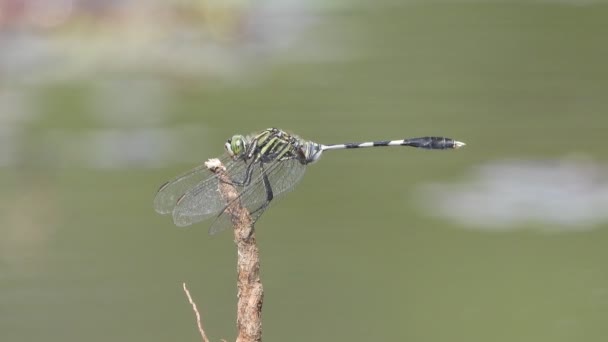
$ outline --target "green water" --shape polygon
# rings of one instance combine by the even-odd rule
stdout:
[[[608,5],[499,3],[371,6],[332,12],[307,40],[319,39],[349,57],[278,65],[245,84],[228,83],[215,86],[202,82],[176,82],[169,125],[203,125],[206,129],[198,144],[180,153],[205,159],[222,153],[223,142],[231,135],[277,126],[322,143],[443,135],[468,142],[465,150],[444,152],[385,149],[327,152],[319,163],[312,165],[296,190],[272,206],[257,225],[265,293],[263,320],[265,341],[604,341],[608,335],[608,230],[605,224],[583,233],[546,234],[526,225],[512,232],[492,233],[468,229],[461,224],[422,213],[410,193],[421,182],[461,182],[476,165],[506,158],[540,159],[579,155],[606,163],[605,141],[608,124]],[[235,339],[235,251],[229,232],[209,238],[206,224],[179,230],[152,210],[152,197],[160,183],[195,165],[183,162],[156,169],[140,168],[109,170],[56,166],[38,152],[42,133],[52,128],[78,132],[97,127],[82,111],[89,84],[61,84],[36,88],[43,115],[25,127],[29,135],[23,150],[30,159],[19,167],[0,169],[3,190],[0,194],[0,340],[9,341],[198,341],[194,318],[180,287],[186,280],[203,314],[204,325],[212,340]]]

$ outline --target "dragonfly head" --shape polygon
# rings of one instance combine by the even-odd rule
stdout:
[[[248,142],[246,138],[242,135],[234,135],[232,138],[228,139],[225,145],[225,148],[227,152],[231,157],[236,158],[242,155],[247,149]]]

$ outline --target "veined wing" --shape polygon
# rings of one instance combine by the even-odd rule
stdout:
[[[157,212],[161,214],[167,214],[173,211],[179,199],[188,191],[196,188],[203,189],[210,186],[218,181],[212,179],[216,176],[209,171],[204,164],[194,168],[187,172],[162,185],[157,192],[154,199],[154,207]],[[222,162],[227,168],[238,168],[238,163],[234,162],[230,156],[226,154],[220,158]],[[238,172],[238,170],[231,170],[234,172]]]
[[[263,214],[268,207],[268,196],[266,187],[264,183],[262,168],[259,163],[252,166],[254,169],[251,183],[240,191],[240,196],[228,204],[224,203],[221,211],[209,230],[211,235],[221,232],[230,224],[230,218],[226,210],[234,201],[240,201],[249,210],[254,222]],[[273,195],[273,200],[292,190],[295,186],[302,178],[307,167],[302,164],[296,159],[288,159],[281,161],[275,161],[271,163],[263,165],[264,171],[268,178]]]
[[[187,188],[185,192],[178,197],[173,209],[173,219],[175,224],[180,227],[187,226],[214,216],[221,212],[226,205],[226,201],[224,200],[219,192],[219,178],[214,174],[209,175],[210,171],[207,169],[208,178],[191,188]],[[222,161],[230,178],[234,181],[237,188],[243,188],[242,184],[245,179],[247,171],[248,163],[242,160],[234,160],[230,159],[227,161]]]

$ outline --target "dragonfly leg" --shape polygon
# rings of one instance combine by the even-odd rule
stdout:
[[[257,165],[257,160],[259,160],[260,164],[259,164],[263,174],[265,174],[263,166],[264,163],[269,163],[273,161],[276,157],[274,154],[273,155],[267,156],[262,156],[258,159],[250,163],[247,168],[245,176],[245,179],[242,181],[233,180],[233,184],[239,186],[248,186],[251,182],[254,169],[254,165]]]
[[[266,192],[267,198],[267,200],[265,204],[266,206],[273,200],[274,196],[272,188],[267,174],[265,170],[264,171],[263,163],[261,163],[260,167],[261,167],[263,175],[263,180]]]
[[[254,163],[250,163],[247,167],[247,169],[245,175],[245,179],[241,181],[234,179],[231,178],[231,184],[242,187],[250,184],[252,177],[252,176],[254,169],[253,170]]]
[[[262,174],[262,179],[264,186],[266,194],[266,201],[258,208],[251,212],[251,214],[254,218],[253,223],[255,224],[257,220],[267,208],[274,197],[274,193],[270,182],[267,174],[264,168],[264,163],[260,160],[260,166]],[[253,232],[252,229],[250,236]]]

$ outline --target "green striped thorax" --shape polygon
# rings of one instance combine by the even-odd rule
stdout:
[[[225,143],[225,148],[228,154],[234,159],[250,160],[257,161],[261,159],[267,162],[273,160],[284,161],[282,160],[297,159],[303,165],[316,162],[320,157],[322,153],[322,145],[309,141],[304,140],[296,136],[276,128],[269,128],[253,136],[235,135]]]

